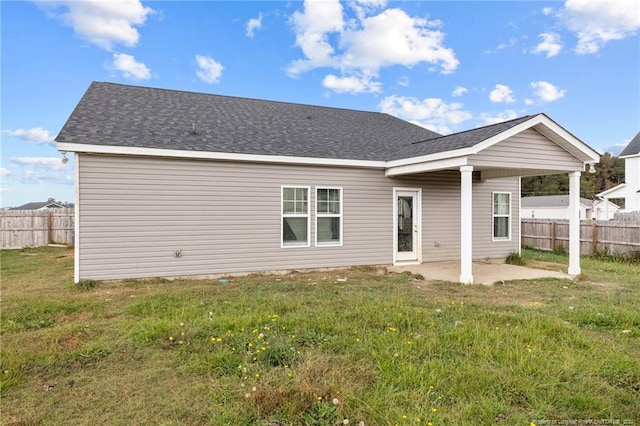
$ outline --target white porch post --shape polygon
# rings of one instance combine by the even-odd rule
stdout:
[[[571,172],[569,175],[569,236],[569,260],[568,275],[578,275],[581,273],[580,262],[580,228],[579,205],[580,183],[580,172]]]
[[[461,260],[460,258],[461,267],[460,282],[464,284],[473,284],[472,265],[472,245],[473,241],[472,234],[472,178],[473,166],[460,166],[461,180]]]

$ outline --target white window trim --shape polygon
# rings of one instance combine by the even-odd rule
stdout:
[[[315,231],[314,240],[315,246],[320,247],[325,247],[332,246],[334,247],[343,245],[343,221],[344,223],[343,214],[343,187],[320,186],[316,186],[315,189]],[[339,242],[318,242],[318,217],[336,217],[340,218],[340,238]],[[339,201],[340,205],[340,210],[339,214],[318,214],[318,196],[317,194],[318,190],[324,190],[326,189],[336,189],[340,191],[340,197]]]
[[[511,241],[512,237],[512,216],[513,212],[512,205],[512,193],[507,191],[493,191],[491,197],[491,209],[492,213],[491,218],[491,227],[492,241]],[[495,214],[495,194],[509,194],[509,201],[508,205],[509,209],[509,214]],[[506,237],[496,237],[494,233],[495,219],[497,217],[508,217],[508,228],[507,226],[508,236]]]
[[[312,204],[311,199],[311,187],[303,185],[281,185],[280,212],[280,236],[281,248],[309,248],[311,239],[310,230],[311,215],[310,212]],[[307,240],[306,244],[285,244],[283,238],[284,218],[287,217],[307,217]],[[296,214],[286,214],[283,212],[284,192],[284,188],[306,189],[308,194],[307,207],[307,211],[306,215]]]

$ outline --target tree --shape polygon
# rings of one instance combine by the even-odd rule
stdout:
[[[581,173],[581,185],[580,196],[591,199],[598,193],[624,182],[624,160],[614,156],[607,152],[601,156],[599,164],[595,165],[596,172],[593,174],[586,172]],[[521,186],[522,196],[561,195],[569,193],[569,180],[567,174],[556,174],[552,175],[523,177]]]

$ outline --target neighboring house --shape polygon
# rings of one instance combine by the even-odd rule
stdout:
[[[625,202],[624,208],[619,212],[627,212],[640,211],[640,131],[635,136],[620,154],[620,158],[625,159],[625,182],[614,187],[597,194],[597,196],[606,200],[618,198],[624,198]]]
[[[521,217],[526,218],[549,219],[569,219],[569,202],[570,200],[568,195],[556,195],[554,196],[534,196],[522,197],[521,202]],[[579,218],[582,220],[586,219],[607,220],[613,219],[614,215],[619,209],[617,205],[607,200],[591,200],[584,198],[580,198],[579,203]],[[608,207],[605,206],[608,202]],[[605,209],[607,216],[605,215]]]
[[[460,260],[460,282],[473,283],[472,258],[503,257],[520,249],[519,176],[569,173],[574,212],[571,222],[569,274],[580,274],[578,200],[580,175],[586,164],[598,162],[599,154],[542,113],[445,136],[386,114],[207,94],[93,82],[56,138],[58,151],[75,153],[76,165],[75,280],[216,274],[382,264],[407,264],[445,260]]]
[[[44,201],[46,202],[32,202],[10,209],[13,210],[43,210],[51,208],[64,208],[64,206],[56,202]]]

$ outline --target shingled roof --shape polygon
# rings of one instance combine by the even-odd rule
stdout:
[[[503,132],[534,117],[530,115],[503,122],[443,136],[432,138],[422,141],[414,142],[395,154],[395,158],[406,158],[443,152],[472,147],[477,144]]]
[[[117,146],[249,154],[369,160],[386,160],[394,152],[414,142],[440,136],[436,133],[387,114],[199,93],[94,82],[86,92],[57,137],[56,142]]]
[[[640,154],[640,132],[638,132],[635,136],[620,154],[621,157],[626,156],[630,156]]]
[[[93,82],[85,93],[55,140],[60,143],[65,143],[134,148],[152,148],[173,150],[320,158],[384,161],[414,157],[471,147],[534,117],[529,116],[445,136],[384,113],[371,112],[190,92],[98,82]]]
[[[17,207],[12,208],[11,210],[38,210],[44,208],[61,208],[65,206],[55,202],[46,201],[44,202],[30,202]]]
[[[521,206],[525,208],[533,208],[556,207],[568,207],[570,203],[570,199],[569,195],[553,195],[551,196],[526,196],[521,198]],[[580,198],[580,203],[585,206],[591,206],[592,200],[585,198]]]

